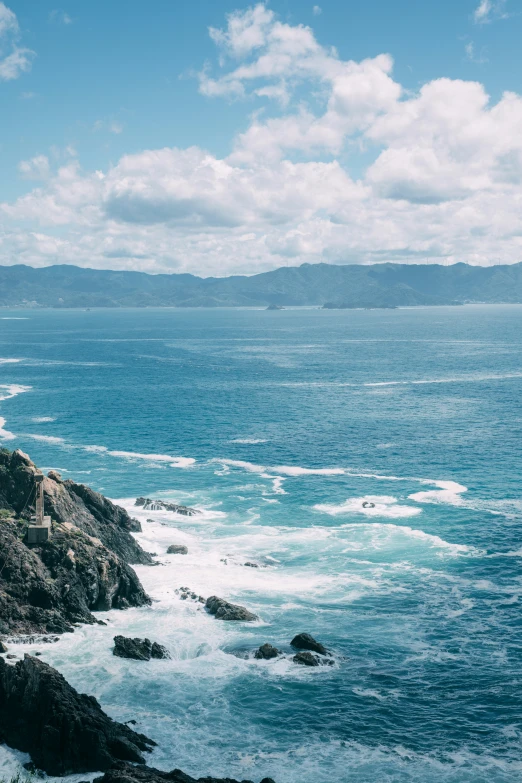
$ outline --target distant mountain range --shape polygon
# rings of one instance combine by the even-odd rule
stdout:
[[[60,265],[37,269],[23,265],[0,267],[0,306],[23,306],[64,308],[173,306],[180,307],[267,306],[272,305],[288,306],[314,305],[332,308],[381,307],[474,303],[522,303],[522,263],[490,267],[477,267],[459,263],[451,266],[395,264],[386,263],[375,265],[350,265],[304,264],[299,267],[285,267],[257,275],[216,278],[202,278],[188,274],[154,275],[139,272],[99,270]]]

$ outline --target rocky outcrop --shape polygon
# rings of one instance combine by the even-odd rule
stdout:
[[[230,779],[207,777],[196,779],[185,774],[177,769],[170,772],[165,772],[145,766],[135,767],[125,763],[119,763],[105,773],[104,777],[96,778],[94,783],[165,783],[166,780],[170,783],[239,783],[238,781]],[[264,778],[260,783],[275,783],[271,778]],[[252,781],[245,780],[240,783],[252,783]]]
[[[289,644],[296,649],[315,652],[324,656],[331,655],[324,646],[307,633],[302,633],[295,636]]]
[[[193,516],[198,514],[201,512],[196,509],[182,505],[176,504],[160,500],[140,497],[135,500],[135,505],[142,508],[143,510],[160,511],[168,511],[186,516]]]
[[[315,655],[310,652],[300,652],[293,657],[294,663],[306,666],[312,667],[316,667],[321,665],[321,660],[319,656]]]
[[[127,726],[112,720],[104,713],[94,697],[80,694],[70,686],[59,672],[36,658],[27,655],[13,667],[0,658],[0,741],[18,750],[29,753],[35,766],[50,775],[58,776],[107,770],[118,761],[144,763],[143,752],[150,751],[155,743]]]
[[[113,655],[124,658],[147,661],[151,659],[169,659],[170,655],[167,649],[163,646],[155,642],[152,643],[148,638],[143,639],[137,638],[129,638],[119,635],[114,638],[114,644]]]
[[[282,651],[273,646],[268,643],[265,643],[256,651],[254,657],[261,660],[262,659],[267,660],[275,658],[282,654]]]
[[[184,555],[188,554],[188,549],[186,546],[182,545],[170,545],[167,550],[167,554],[180,554]]]
[[[92,612],[146,605],[150,602],[133,569],[95,538],[91,537],[70,522],[54,524],[52,536],[43,544],[30,548],[23,542],[26,524],[22,519],[0,519],[0,634],[59,633],[72,631],[74,623],[97,623]]]
[[[206,600],[206,608],[210,614],[214,615],[218,619],[226,621],[242,621],[251,622],[259,619],[256,615],[252,613],[244,607],[232,604],[216,596],[212,596]]]
[[[128,563],[135,564],[147,564],[152,562],[151,556],[143,550],[131,535],[131,531],[136,531],[136,521],[131,518],[124,509],[115,505],[105,497],[86,486],[69,480],[64,481],[56,471],[50,471],[43,482],[46,513],[52,517],[53,521],[63,524],[71,523],[89,536],[99,539],[106,547]],[[34,476],[41,473],[26,454],[19,450],[12,452],[0,449],[0,508],[6,509],[26,519],[34,512]]]

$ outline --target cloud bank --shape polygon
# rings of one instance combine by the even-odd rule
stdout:
[[[231,140],[230,154],[224,159],[198,147],[151,150],[124,156],[107,171],[85,172],[75,157],[54,168],[44,153],[19,164],[21,176],[39,181],[39,185],[14,202],[0,204],[3,233],[0,243],[0,262],[39,265],[70,262],[87,266],[212,274],[247,273],[306,262],[365,263],[386,261],[490,264],[522,261],[522,97],[509,91],[493,104],[481,83],[444,78],[427,82],[413,95],[394,79],[392,54],[385,53],[361,61],[343,60],[333,48],[320,44],[310,26],[285,24],[263,3],[229,14],[225,26],[208,30],[217,50],[217,66],[199,73],[199,91],[209,100],[244,101],[254,109],[248,128]],[[486,21],[500,5],[483,1],[474,14],[477,21]]]

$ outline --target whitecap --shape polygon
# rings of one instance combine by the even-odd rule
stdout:
[[[439,489],[433,490],[423,491],[411,494],[408,498],[420,503],[445,503],[456,506],[463,506],[464,502],[461,496],[462,493],[467,492],[467,487],[452,481],[426,481],[421,482],[433,484]]]
[[[21,362],[22,360],[18,358],[0,358],[0,365],[6,364],[17,363]]]
[[[229,443],[238,444],[253,445],[267,443],[268,441],[267,439],[259,438],[237,438],[229,441]]]
[[[33,440],[48,443],[52,445],[61,445],[65,444],[65,440],[63,438],[55,436],[51,436],[35,434],[24,434],[24,437],[29,438]]]
[[[6,419],[0,416],[0,438],[4,440],[13,440],[16,436],[11,432],[5,429]]]
[[[35,423],[45,423],[57,421],[54,417],[46,416],[40,416],[38,417],[33,417],[32,420]]]
[[[376,496],[369,495],[361,497],[351,498],[340,504],[315,504],[314,509],[333,516],[352,513],[361,514],[371,517],[385,517],[398,518],[415,516],[421,513],[421,509],[412,506],[402,505],[398,504],[398,499],[392,496]],[[372,504],[366,506],[363,504]]]
[[[17,384],[0,384],[0,401],[11,399],[23,393],[30,391],[33,387],[24,385]]]
[[[152,454],[121,451],[109,451],[107,452],[110,456],[133,460],[135,459],[156,462],[156,463],[167,462],[169,463],[171,467],[181,468],[185,468],[195,464],[196,460],[193,458],[189,458],[158,454]]]

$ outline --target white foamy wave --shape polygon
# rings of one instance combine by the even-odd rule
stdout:
[[[142,460],[163,463],[169,463],[170,467],[183,468],[191,467],[197,461],[193,458],[189,458],[174,456],[159,454],[151,454],[121,451],[106,451],[110,456],[133,460]]]
[[[522,373],[509,373],[505,374],[479,374],[463,376],[459,376],[444,378],[418,379],[394,381],[374,382],[363,383],[367,387],[379,387],[405,385],[447,384],[454,383],[467,383],[480,382],[494,380],[506,380],[522,378]]]
[[[318,475],[316,476],[340,475],[344,475],[346,472],[344,468],[309,468],[298,466],[267,466],[241,460],[223,459],[215,459],[211,462],[216,462],[228,467],[235,467],[259,474],[265,474],[264,477],[273,478],[273,474],[280,474],[291,477],[307,476]]]
[[[420,503],[443,503],[458,506],[466,505],[463,500],[461,494],[467,491],[467,487],[452,481],[426,481],[422,483],[430,483],[435,485],[439,489],[418,492],[409,495],[409,498]]]
[[[237,438],[229,441],[230,443],[239,444],[254,445],[258,444],[267,443],[268,441],[267,439],[259,438]]]
[[[50,436],[35,434],[26,434],[23,436],[33,440],[48,443],[52,445],[61,445],[65,444],[65,440],[63,438],[55,436]]]
[[[47,416],[42,416],[38,417],[33,417],[32,420],[35,423],[47,423],[56,421],[57,420],[53,417]]]
[[[375,549],[380,549],[384,546],[391,546],[396,549],[401,543],[401,539],[417,540],[432,547],[443,550],[450,556],[470,555],[484,555],[482,551],[464,544],[451,543],[438,536],[404,525],[397,525],[392,523],[370,522],[363,523],[350,523],[342,525],[342,529],[358,534],[365,530],[365,536],[369,535],[370,540]]]
[[[21,362],[21,359],[15,358],[0,358],[0,365],[5,364],[17,363]]]
[[[5,418],[0,417],[0,438],[4,440],[12,440],[16,437],[13,433],[9,431],[4,428],[6,423],[6,422]]]
[[[346,514],[362,514],[369,517],[387,517],[394,518],[409,517],[417,515],[421,513],[421,509],[405,505],[400,505],[397,498],[390,496],[373,496],[369,495],[363,497],[351,498],[340,504],[316,504],[313,509],[335,516]]]
[[[23,385],[15,384],[2,384],[0,387],[0,401],[2,401],[13,398],[23,393],[30,391],[32,387]]]

